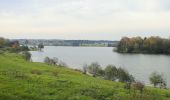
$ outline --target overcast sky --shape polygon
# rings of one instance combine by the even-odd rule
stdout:
[[[45,38],[68,39],[77,39],[114,40],[120,39],[123,36],[147,36],[156,35],[164,37],[170,37],[170,0],[0,0],[0,36],[8,38]]]

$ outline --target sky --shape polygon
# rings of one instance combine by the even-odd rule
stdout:
[[[141,37],[150,36],[159,36],[163,37],[168,38],[170,37],[170,0],[0,0],[0,37],[11,38],[23,38],[27,39],[31,38],[38,39],[77,39],[100,40],[119,40],[121,37],[126,36],[132,37],[135,36],[143,36]]]

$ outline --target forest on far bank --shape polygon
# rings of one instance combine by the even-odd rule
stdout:
[[[123,37],[120,41],[117,46],[117,52],[124,53],[144,53],[159,54],[170,54],[170,39],[163,38],[156,36],[152,36],[147,38],[146,36],[145,38],[137,37],[127,38],[129,37]]]

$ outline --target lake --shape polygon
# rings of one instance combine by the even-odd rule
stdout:
[[[98,62],[104,69],[106,66],[107,65],[112,64],[118,67],[120,67],[124,68],[128,70],[130,74],[132,74],[135,78],[136,79],[143,82],[147,85],[149,85],[149,79],[148,79],[150,75],[153,71],[156,71],[164,74],[165,79],[166,78],[168,85],[169,88],[170,86],[170,56],[168,55],[164,55],[144,54],[122,54],[115,52],[113,52],[113,47],[69,47],[51,46],[45,46],[45,49],[44,47],[43,52],[37,51],[31,51],[32,56],[32,60],[35,62],[43,62],[44,58],[47,56],[51,58],[54,57],[56,57],[65,62],[68,66],[72,68],[81,69],[84,64],[89,64],[93,62]]]

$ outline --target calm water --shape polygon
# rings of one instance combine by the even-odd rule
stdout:
[[[128,70],[136,79],[141,81],[148,85],[149,81],[148,79],[150,74],[154,71],[156,71],[164,74],[165,77],[168,83],[168,87],[170,87],[170,56],[166,55],[160,55],[140,54],[121,54],[111,51],[114,49],[111,47],[60,47],[50,46],[46,46],[43,51],[44,52],[35,51],[31,51],[32,56],[32,60],[35,62],[42,62],[46,56],[51,57],[56,57],[65,62],[68,66],[72,68],[76,68],[81,69],[84,64],[89,64],[93,62],[99,62],[100,66],[101,64],[104,69],[106,65],[111,64],[115,65],[118,67],[122,67]]]

